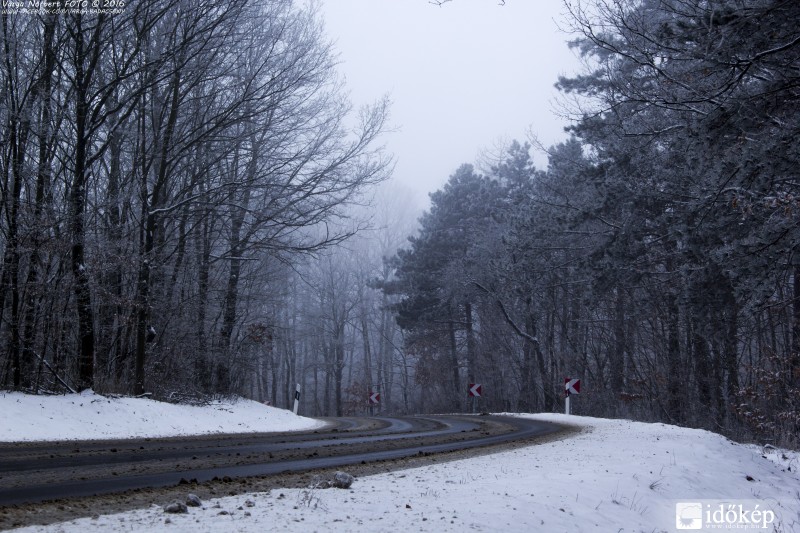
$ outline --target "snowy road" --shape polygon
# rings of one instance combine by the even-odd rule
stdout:
[[[775,514],[768,531],[800,532],[800,453],[771,447],[738,444],[708,431],[666,425],[549,414],[516,414],[518,419],[557,424],[565,431],[489,448],[351,465],[341,468],[357,478],[351,489],[317,490],[319,479],[335,469],[315,469],[305,472],[226,479],[197,483],[183,485],[81,498],[67,498],[39,504],[0,505],[0,530],[26,526],[25,533],[89,533],[170,531],[176,533],[345,531],[349,532],[404,531],[456,532],[605,531],[650,532],[675,531],[679,505],[736,500]],[[484,438],[511,433],[512,427],[493,425],[491,417],[466,417],[468,423],[486,424],[465,433],[425,437],[419,434],[444,429],[438,417],[365,424],[363,419],[350,419],[348,426],[321,428],[321,422],[251,401],[216,401],[204,406],[173,405],[151,400],[84,394],[53,397],[0,392],[0,445],[0,489],[11,487],[12,469],[30,485],[39,474],[36,461],[44,461],[65,480],[90,481],[106,469],[114,479],[180,469],[198,469],[211,455],[220,466],[249,466],[272,453],[265,448],[280,443],[274,432],[303,431],[306,436],[293,438],[291,453],[299,460],[322,459],[353,445],[312,447],[322,440],[338,441],[360,436],[374,439],[360,444],[364,454],[403,448],[435,447],[458,438]],[[185,500],[190,492],[202,498],[202,506],[180,515],[165,514],[165,505]],[[123,447],[124,442],[99,439],[127,439],[137,445]],[[144,461],[129,461],[144,451]]]
[[[326,428],[311,432],[180,438],[0,445],[0,476],[3,480],[0,496],[0,507],[46,500],[114,493],[127,490],[174,486],[187,481],[205,482],[215,479],[233,479],[305,471],[487,446],[554,433],[560,426],[545,422],[499,416],[427,416],[400,418],[355,418],[331,420]]]

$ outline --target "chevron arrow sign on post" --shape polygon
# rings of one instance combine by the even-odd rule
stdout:
[[[576,394],[580,394],[580,380],[575,378],[565,378],[565,395]]]
[[[565,414],[570,415],[570,396],[574,394],[576,395],[580,393],[580,379],[566,377],[564,382],[565,384]]]
[[[471,384],[473,383],[469,384],[469,396],[472,397],[481,397],[482,391],[482,385],[480,384]]]
[[[369,396],[369,403],[372,404],[379,404],[380,400],[380,393],[376,392],[371,392]]]

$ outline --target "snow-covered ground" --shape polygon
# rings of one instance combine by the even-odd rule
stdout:
[[[648,532],[694,530],[711,523],[723,513],[744,510],[748,519],[758,518],[769,526],[756,531],[800,532],[800,453],[736,444],[714,433],[665,425],[558,415],[519,415],[584,427],[583,431],[565,439],[484,456],[357,479],[350,489],[284,489],[209,500],[185,514],[166,514],[161,506],[120,514],[87,518],[45,527],[24,528],[26,532],[152,531],[183,532],[343,531],[384,532],[402,531],[461,532],[466,530],[496,532]],[[206,419],[206,429],[223,430],[223,420],[238,409],[234,406],[208,408],[192,417]],[[79,398],[60,399],[76,412],[94,404],[93,414],[105,412],[99,397],[93,397],[81,407]],[[185,415],[171,421],[174,432],[184,434],[181,422],[200,424]],[[0,397],[0,421],[6,423],[9,399]],[[243,418],[233,424],[238,432],[254,424]],[[140,400],[112,400],[133,410]],[[275,429],[289,429],[289,422],[279,422],[275,413]],[[695,511],[702,512],[703,522],[689,520]],[[272,416],[273,410],[256,404],[247,408],[264,409]],[[71,424],[79,424],[81,416],[71,416]],[[253,430],[264,431],[267,424]]]
[[[72,440],[81,439],[105,439],[159,437],[224,433],[291,431],[313,429],[323,425],[320,421],[295,415],[291,412],[243,399],[233,402],[216,402],[207,406],[178,405],[145,399],[104,397],[88,390],[82,393],[57,396],[37,396],[11,392],[0,392],[0,442]]]

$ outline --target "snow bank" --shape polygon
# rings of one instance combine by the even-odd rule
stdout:
[[[287,431],[313,429],[324,425],[319,421],[295,415],[291,412],[248,400],[214,402],[208,406],[177,405],[147,399],[103,397],[89,390],[79,394],[71,394],[63,396],[40,396],[11,392],[0,392],[0,442],[90,439],[119,439],[135,437],[159,437],[206,434]]]

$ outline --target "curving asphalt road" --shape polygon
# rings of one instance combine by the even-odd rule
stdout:
[[[449,416],[394,417],[325,419],[327,427],[312,432],[211,436],[185,438],[22,444],[0,444],[0,507],[59,499],[117,493],[129,490],[173,486],[191,481],[200,483],[217,479],[231,479],[313,470],[489,446],[551,434],[561,430],[558,425],[521,418],[494,416]]]

